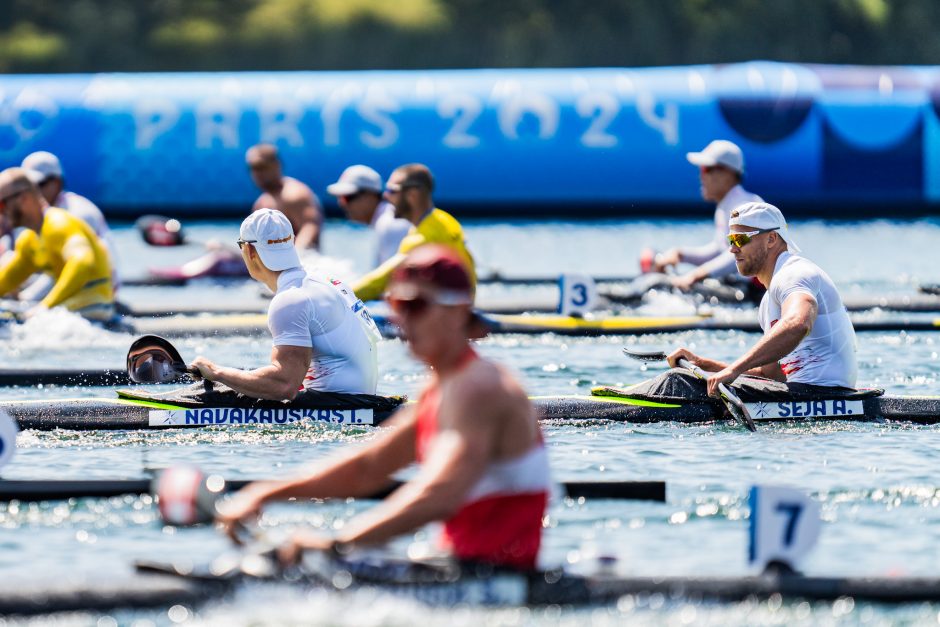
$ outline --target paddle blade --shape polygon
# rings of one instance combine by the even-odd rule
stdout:
[[[168,340],[159,336],[149,335],[137,339],[131,346],[128,352],[126,361],[128,377],[136,383],[166,383],[179,380],[183,375],[187,374],[187,368],[179,353]]]
[[[660,350],[625,347],[622,350],[625,355],[629,357],[640,361],[647,362],[665,361],[667,357],[665,352]]]
[[[726,408],[735,421],[743,425],[751,432],[756,432],[756,427],[744,403],[743,403],[726,388],[722,390],[722,399]]]

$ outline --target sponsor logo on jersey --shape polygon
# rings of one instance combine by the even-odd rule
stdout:
[[[830,417],[836,418],[847,416],[864,414],[863,401],[859,400],[830,399],[819,400],[772,402],[753,402],[745,404],[754,420],[793,419]]]
[[[162,410],[150,410],[149,415],[149,426],[194,426],[259,424],[282,425],[306,420],[336,424],[371,425],[374,419],[372,409],[260,409],[237,408],[200,408],[196,409]]]

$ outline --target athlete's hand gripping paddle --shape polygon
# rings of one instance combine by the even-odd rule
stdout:
[[[729,387],[722,383],[719,387],[721,401],[734,419],[741,424],[747,427],[751,432],[755,432],[756,428],[746,406],[740,399]],[[653,350],[635,349],[624,347],[622,353],[637,360],[647,362],[666,361],[667,357],[665,352]],[[682,358],[678,360],[678,366],[690,370],[698,379],[707,380],[709,374],[686,359]]]

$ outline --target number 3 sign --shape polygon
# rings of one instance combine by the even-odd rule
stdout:
[[[559,278],[560,298],[558,312],[565,316],[582,316],[595,308],[597,299],[597,288],[592,277],[581,274],[564,274]]]

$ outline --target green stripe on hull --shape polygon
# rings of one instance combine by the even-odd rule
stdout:
[[[549,400],[553,399],[572,400],[590,401],[616,403],[620,404],[643,407],[664,408],[682,408],[681,404],[671,404],[645,400],[613,396],[594,396],[549,395],[545,396],[529,396],[530,400],[544,399]]]

